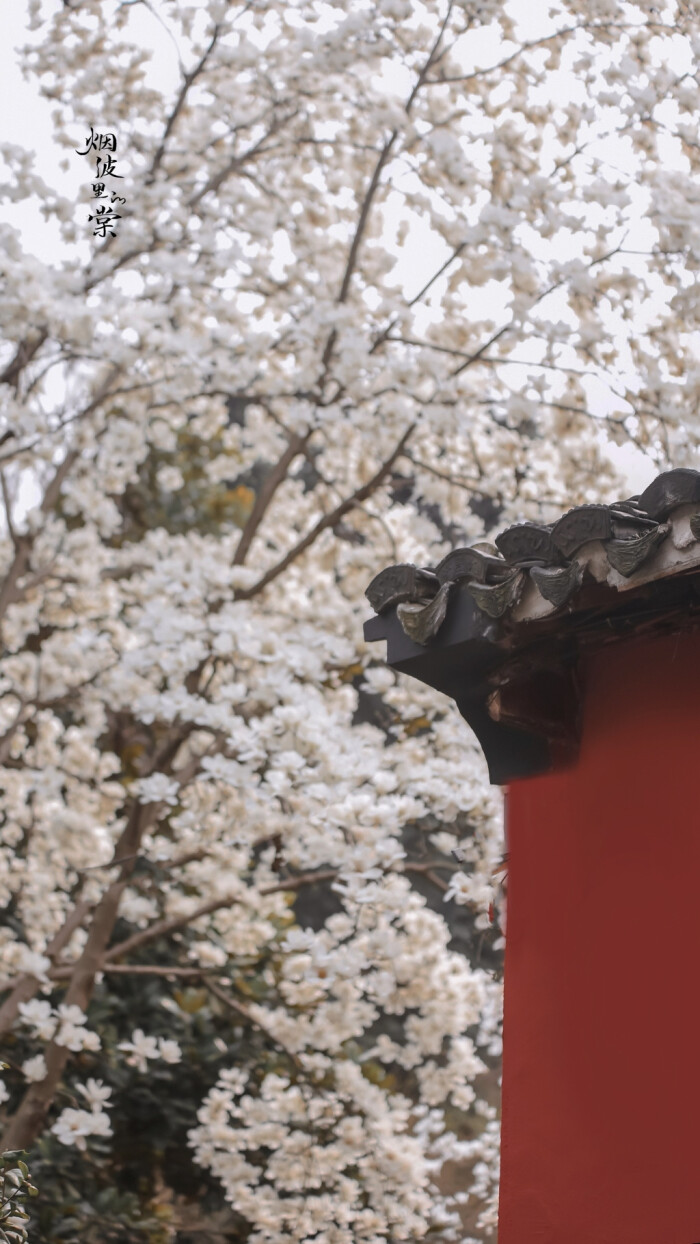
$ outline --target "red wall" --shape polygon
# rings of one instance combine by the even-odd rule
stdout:
[[[506,795],[509,861],[505,993],[502,1180],[499,1244],[698,1244],[700,1240],[700,634],[613,645],[592,658],[585,672],[584,728],[579,762],[570,770],[513,784]]]

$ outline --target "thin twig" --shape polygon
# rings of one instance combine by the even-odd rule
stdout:
[[[360,250],[375,197],[379,187],[382,174],[399,134],[399,128],[394,128],[385,141],[376,162],[361,206],[356,228],[351,244],[337,300],[338,304],[344,304],[349,294],[351,282],[357,266]],[[434,63],[452,13],[453,4],[451,0],[435,41],[419,73],[404,107],[406,114],[410,115],[415,99],[426,80],[428,72]],[[322,388],[337,338],[336,330],[332,329],[328,337],[322,358],[322,376],[319,387]]]
[[[190,913],[164,919],[137,933],[110,948],[103,957],[105,963],[114,961],[150,942],[187,926],[203,916],[211,914],[218,910],[245,902],[247,896],[237,895],[228,895],[209,900],[195,908]],[[328,880],[336,880],[338,870],[321,870],[314,873],[304,874],[263,888],[258,892],[264,897],[275,893],[296,890],[305,885]]]
[[[227,178],[233,173],[244,167],[250,161],[272,149],[264,144],[295,117],[298,110],[294,109],[288,114],[278,117],[274,117],[269,128],[261,138],[245,151],[238,155],[232,157],[224,167],[210,177],[203,187],[190,197],[187,203],[188,208],[195,208],[205,196],[213,191],[217,191]]]
[[[0,469],[0,483],[5,511],[6,520],[9,536],[16,551],[19,547],[17,533],[15,529],[12,514],[12,505],[6,478],[5,472]]]
[[[282,1040],[271,1032],[268,1027],[243,1004],[229,995],[213,981],[206,979],[203,982],[205,988],[216,996],[223,1005],[237,1013],[248,1022],[255,1026],[275,1044],[280,1047],[291,1060],[297,1068],[301,1068],[301,1062],[297,1055],[290,1050]]]
[[[151,166],[146,178],[146,185],[152,184],[164,155],[168,139],[183,107],[190,88],[204,69],[207,61],[217,42],[221,28],[217,23],[214,28],[211,40],[194,69],[190,72],[185,74],[180,91],[166,123],[161,141],[152,161]]]
[[[145,965],[139,964],[104,964],[103,972],[113,974],[136,975],[195,977],[201,977],[211,972],[221,972],[220,968],[185,967],[149,964]],[[60,973],[56,973],[57,977],[66,974],[67,970],[63,968]]]

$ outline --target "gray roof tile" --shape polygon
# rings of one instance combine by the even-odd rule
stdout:
[[[435,568],[396,565],[379,572],[365,592],[376,613],[382,613],[398,603],[428,603],[444,584],[466,582],[478,606],[491,617],[506,617],[520,601],[528,582],[533,584],[543,599],[556,608],[571,607],[586,578],[586,562],[576,555],[593,542],[602,542],[607,571],[629,579],[652,560],[672,534],[672,523],[664,522],[676,509],[697,504],[699,513],[690,515],[690,532],[696,541],[700,540],[700,472],[682,467],[659,475],[640,496],[607,505],[597,504],[575,506],[550,526],[526,522],[514,524],[495,537],[497,557],[484,551],[484,545],[452,549]],[[433,628],[425,642],[438,632]]]

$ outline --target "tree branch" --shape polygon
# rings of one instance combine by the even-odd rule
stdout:
[[[143,946],[161,937],[186,927],[201,917],[226,907],[230,907],[243,901],[239,896],[229,895],[223,898],[216,898],[200,905],[188,914],[163,919],[113,946],[104,953],[103,962],[105,966]]]
[[[342,304],[346,301],[349,291],[350,285],[357,263],[361,244],[375,195],[378,188],[381,175],[398,135],[398,130],[394,129],[384,144],[372,174],[361,208],[355,232],[352,241],[337,302]]]
[[[201,917],[243,902],[241,895],[229,895],[210,900],[200,905],[187,914],[164,919],[139,932],[109,948],[103,958],[103,971],[110,964],[137,949],[173,932],[186,927]],[[298,875],[262,888],[258,892],[262,897],[270,894],[296,891],[307,885],[336,880],[338,876],[338,869],[327,869]],[[421,873],[436,867],[454,870],[454,866],[449,863],[413,863],[409,861],[404,864],[403,871]],[[65,975],[66,969],[59,965],[51,975],[57,979]]]
[[[391,455],[382,465],[369,482],[358,489],[348,498],[319,520],[309,532],[274,566],[264,574],[258,582],[249,588],[236,590],[236,599],[249,599],[259,593],[282,573],[310,547],[324,530],[337,524],[350,511],[373,494],[388,474],[396,461],[402,454],[409,439],[417,424],[413,423],[403,435]]]
[[[30,974],[25,973],[15,980],[12,992],[0,1008],[0,1036],[10,1030],[19,1012],[19,1005],[30,1000],[38,992],[41,982]],[[82,900],[73,907],[63,924],[46,947],[46,956],[52,960],[56,958],[69,942],[72,935],[82,924],[93,905],[90,901]]]
[[[244,901],[240,895],[229,895],[209,900],[197,907],[187,914],[164,919],[122,941],[109,949],[104,956],[104,964],[110,963],[155,940],[187,926],[203,916]],[[274,893],[297,890],[304,885],[327,880],[334,880],[337,876],[337,869],[301,875],[261,889],[258,893],[264,897]]]
[[[190,209],[194,207],[209,193],[217,190],[230,175],[237,171],[253,158],[269,150],[264,144],[296,115],[296,108],[288,115],[278,118],[273,118],[270,127],[262,137],[250,147],[239,155],[233,156],[227,164],[216,173],[212,175],[202,188],[189,198],[187,205]]]
[[[18,548],[18,536],[14,526],[12,514],[12,505],[6,478],[5,472],[0,469],[0,484],[5,512],[6,520],[9,536],[16,551]]]
[[[265,478],[256,497],[252,510],[244,527],[231,564],[236,566],[244,563],[254,537],[277,490],[286,478],[289,467],[294,458],[305,449],[311,435],[311,430],[304,435],[293,434],[281,457]]]
[[[179,94],[167,120],[161,141],[152,161],[151,166],[145,180],[146,185],[152,184],[165,152],[168,139],[183,107],[190,88],[204,69],[207,61],[217,42],[221,28],[217,22],[214,28],[211,40],[194,69],[189,73],[185,74]]]
[[[645,28],[671,30],[669,26],[651,21],[633,27],[630,23],[612,22],[588,22],[582,21],[555,31],[552,34],[521,42],[514,52],[494,64],[463,75],[444,75],[429,81],[428,85],[441,85],[449,83],[467,83],[501,71],[506,68],[526,51],[542,48],[567,36],[576,34],[581,31],[609,30],[610,29],[638,31]]]
[[[100,970],[104,953],[114,928],[122,895],[134,866],[131,856],[137,849],[153,815],[152,806],[147,808],[137,803],[132,809],[115,851],[115,856],[123,862],[119,878],[109,886],[96,906],[84,948],[76,964],[72,966],[70,980],[65,999],[66,1005],[76,1005],[86,1012],[94,987],[96,973]],[[31,1084],[14,1115],[9,1119],[0,1144],[1,1149],[25,1149],[31,1145],[43,1128],[47,1114],[61,1081],[71,1051],[54,1040],[47,1045],[45,1054],[46,1076],[42,1081]]]
[[[353,275],[357,266],[360,249],[375,196],[379,186],[381,175],[399,134],[399,130],[394,128],[382,147],[361,206],[356,229],[352,240],[337,302],[343,304],[348,296]],[[452,12],[453,4],[450,0],[445,17],[432,47],[419,73],[405,106],[405,113],[409,115],[416,97],[426,80],[427,75],[435,60]],[[334,328],[329,334],[322,358],[322,366],[324,378],[331,359],[337,335]]]
[[[167,977],[171,976],[190,977],[201,977],[213,972],[221,972],[219,968],[186,967],[149,964],[144,965],[140,964],[105,964],[101,971],[105,973],[131,975],[146,975]]]
[[[49,335],[48,327],[39,329],[34,340],[30,341],[28,337],[19,342],[14,357],[0,375],[0,383],[6,383],[16,388],[22,370],[34,357]]]
[[[288,1056],[297,1068],[301,1068],[301,1063],[297,1055],[292,1052],[279,1037],[275,1036],[258,1017],[253,1015],[247,1006],[230,996],[213,981],[206,979],[203,982],[205,988],[217,997],[222,1004],[239,1015],[262,1032]]]
[[[24,700],[20,699],[18,708],[14,719],[0,738],[0,765],[4,765],[8,759],[10,755],[12,741],[17,730],[22,723],[26,704]]]

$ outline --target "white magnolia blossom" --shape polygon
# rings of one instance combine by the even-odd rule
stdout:
[[[35,1037],[44,1040],[49,1040],[53,1037],[56,1030],[57,1022],[56,1016],[49,1002],[43,1000],[33,999],[27,1002],[20,1002],[18,1009],[20,1019],[26,1025],[31,1027]]]
[[[63,1046],[74,1052],[85,1050],[95,1051],[100,1048],[100,1040],[97,1033],[86,1028],[87,1017],[78,1006],[72,1005],[60,1004],[57,1010],[58,1028],[54,1036],[55,1044]]]
[[[80,1109],[66,1108],[59,1115],[51,1129],[61,1143],[68,1146],[74,1146],[80,1150],[86,1150],[89,1136],[109,1137],[112,1133],[111,1123],[107,1114],[99,1109],[88,1111]]]
[[[128,1055],[126,1060],[129,1065],[136,1066],[140,1072],[147,1072],[148,1060],[153,1060],[162,1057],[157,1039],[147,1035],[140,1029],[136,1029],[132,1034],[131,1040],[119,1043],[118,1048]]]
[[[495,887],[486,880],[463,872],[455,872],[451,878],[444,896],[445,903],[453,899],[459,905],[473,905],[481,912],[477,919],[477,927],[483,927],[485,915],[488,922],[488,910],[495,897]]]
[[[149,777],[141,779],[133,784],[131,788],[131,793],[136,795],[144,804],[163,802],[174,806],[177,802],[178,783],[163,774],[155,774]]]
[[[12,966],[15,971],[24,973],[33,976],[43,984],[48,984],[48,978],[47,973],[51,965],[51,960],[45,955],[31,949],[25,944],[16,941],[12,946],[7,948],[6,961],[8,966]]]
[[[27,1080],[31,1082],[40,1082],[46,1077],[46,1062],[43,1054],[38,1054],[24,1061],[22,1065],[22,1070]]]
[[[49,261],[31,254],[14,224],[0,222],[0,492],[5,508],[0,547],[0,869],[2,1024],[23,1046],[20,1103],[5,1128],[13,1149],[36,1141],[36,1094],[51,1096],[46,1126],[65,1146],[109,1136],[108,1089],[96,1077],[118,1055],[157,1086],[190,1046],[120,1016],[118,1036],[99,1016],[118,979],[167,983],[167,1014],[186,1026],[199,1004],[232,1034],[214,1046],[228,1066],[191,1110],[190,1155],[215,1176],[255,1244],[463,1239],[466,1211],[493,1225],[498,1121],[483,1100],[499,1075],[501,986],[490,968],[460,952],[460,927],[500,940],[487,915],[502,854],[501,804],[474,738],[451,699],[386,667],[383,646],[364,642],[365,586],[385,564],[429,564],[519,518],[549,523],[571,504],[627,494],[617,463],[698,465],[700,270],[699,14],[680,0],[499,0],[260,3],[169,0],[156,8],[110,0],[29,0],[30,34],[21,64],[51,102],[57,140],[83,189],[70,201],[44,182],[20,147],[2,143],[0,193],[10,213],[38,204],[56,243]],[[126,201],[115,237],[95,238],[88,223],[92,166],[75,152],[97,124],[115,133]],[[438,1191],[445,1162],[463,1170],[467,1205]],[[90,1109],[58,1109],[73,1078]],[[166,976],[172,965],[207,1001],[192,1000]],[[149,65],[148,38],[168,64],[163,82]]]
[[[158,1053],[160,1058],[167,1063],[174,1064],[180,1062],[182,1058],[182,1052],[177,1042],[171,1039],[159,1038],[158,1043]]]
[[[113,1090],[108,1086],[104,1085],[102,1081],[89,1078],[85,1084],[77,1086],[79,1091],[93,1110],[99,1112],[106,1106],[110,1105],[109,1099]]]

